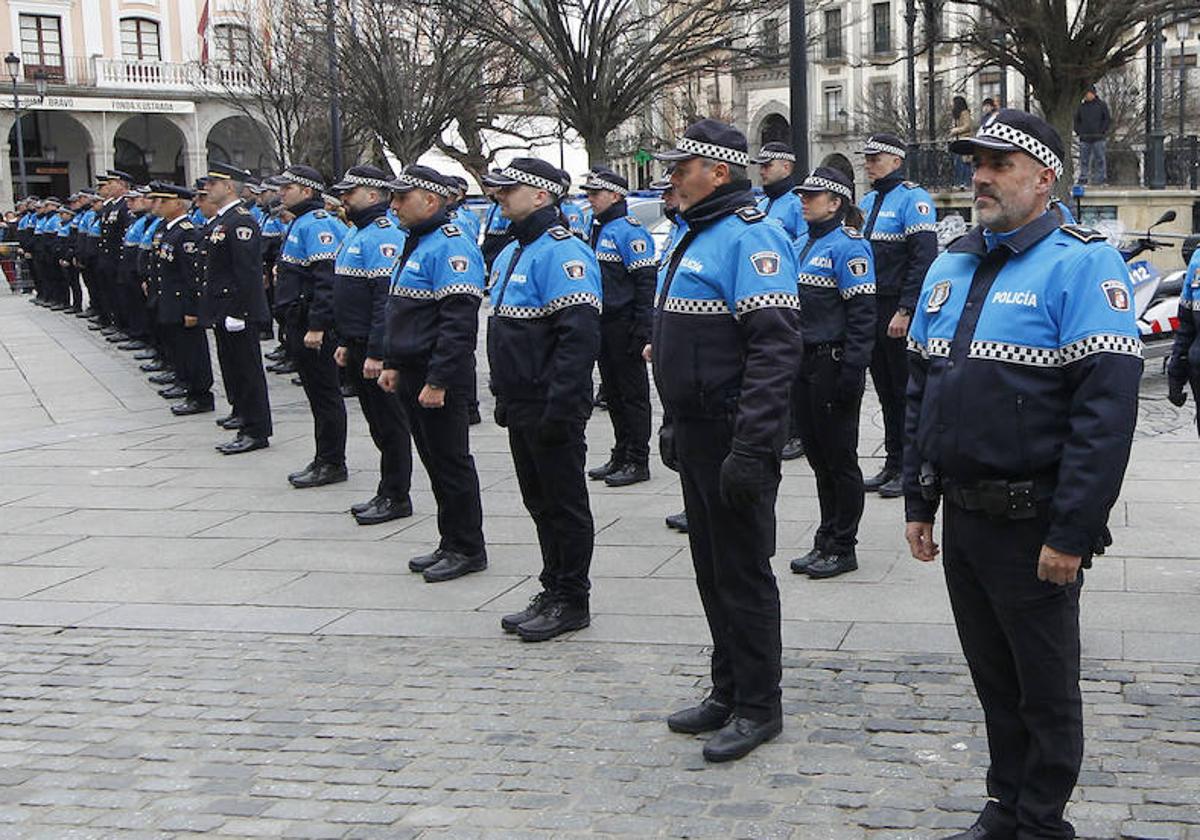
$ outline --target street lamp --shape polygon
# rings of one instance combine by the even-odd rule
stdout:
[[[19,167],[19,174],[22,197],[28,196],[28,185],[24,150],[21,109],[17,88],[17,83],[21,61],[13,52],[9,52],[4,59],[7,71],[12,83],[13,101],[13,106],[16,119],[15,125]]]
[[[39,102],[44,101],[47,91],[48,77],[44,70],[38,69],[34,75],[35,89]]]
[[[1190,34],[1190,22],[1185,18],[1180,18],[1175,21],[1175,30],[1179,43],[1179,92],[1178,96],[1179,122],[1178,143],[1181,148],[1185,132],[1186,77],[1186,54],[1185,43],[1188,39]]]
[[[1163,36],[1161,19],[1155,17],[1151,23],[1152,31],[1152,62],[1153,74],[1151,94],[1151,127],[1148,134],[1147,153],[1147,186],[1151,189],[1164,189],[1166,185],[1163,118]]]

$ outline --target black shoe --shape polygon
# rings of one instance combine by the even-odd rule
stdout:
[[[52,311],[59,312],[68,310],[70,308],[69,304],[60,303],[50,304],[49,309]]]
[[[601,480],[621,469],[622,464],[616,457],[610,457],[610,459],[603,464],[587,471],[588,478],[594,480]]]
[[[796,437],[788,439],[781,451],[781,459],[787,461],[798,459],[804,456],[804,449],[803,444],[800,438]]]
[[[942,840],[1015,840],[1015,834],[1011,832],[1003,834],[988,830],[979,822],[977,822],[966,830],[952,835],[945,836]]]
[[[158,358],[158,352],[153,348],[146,348],[148,349],[137,352],[133,355],[133,360],[143,362],[154,360]]]
[[[806,567],[804,571],[810,578],[817,579],[829,578],[857,570],[858,566],[855,552],[851,550],[843,553],[824,553]]]
[[[90,331],[95,331],[102,332],[106,327],[102,324],[98,322],[94,322],[87,325],[87,329]]]
[[[339,386],[340,395],[344,398],[352,398],[357,396],[357,389],[352,383],[346,383]]]
[[[175,382],[176,383],[159,390],[158,394],[165,399],[170,400],[183,398],[187,397],[189,390],[185,385]]]
[[[468,424],[471,426],[482,424],[482,419],[477,405],[470,408],[468,414]]]
[[[677,514],[666,516],[665,521],[667,527],[685,534],[688,533],[688,520],[686,510]]]
[[[376,506],[384,497],[382,494],[377,494],[368,501],[354,504],[350,507],[349,512],[352,514],[358,514],[364,512],[369,509]]]
[[[532,620],[540,615],[543,611],[549,607],[552,600],[550,593],[543,590],[532,597],[525,609],[515,613],[505,615],[501,619],[501,627],[507,633],[515,633],[520,625]]]
[[[903,496],[903,487],[901,478],[897,476],[877,489],[878,495],[882,498],[897,498]]]
[[[317,468],[319,462],[315,459],[308,463],[305,467],[297,471],[288,474],[287,479],[290,483],[295,479],[308,474]]]
[[[93,309],[89,308],[88,309],[82,310],[76,312],[76,317],[83,319],[89,319],[97,317],[97,313]]]
[[[516,633],[523,641],[530,642],[545,641],[565,633],[586,628],[590,623],[590,614],[587,606],[573,605],[561,599],[555,599],[537,616],[517,626]]]
[[[613,472],[604,478],[605,484],[610,487],[622,487],[650,480],[650,472],[648,466],[644,465],[625,464],[618,470]]]
[[[265,438],[256,438],[240,435],[232,441],[218,446],[217,450],[226,455],[240,454],[269,447],[269,440]]]
[[[145,342],[139,339],[132,339],[132,340],[119,344],[118,345],[118,349],[124,351],[143,351],[149,349],[149,345]]]
[[[157,374],[148,377],[148,381],[152,384],[159,385],[173,385],[176,381],[176,374],[170,370],[165,370]]]
[[[397,519],[411,517],[414,511],[410,499],[396,500],[380,496],[378,503],[354,514],[357,524],[365,526],[379,524]]]
[[[296,375],[291,378],[291,384],[297,386],[303,386],[303,381],[301,375]]]
[[[324,462],[314,462],[311,468],[298,474],[289,475],[288,480],[293,487],[300,489],[323,486],[348,481],[348,473],[345,463],[336,464]]]
[[[417,573],[421,573],[435,565],[442,559],[443,551],[439,548],[428,554],[418,556],[410,559],[408,565],[411,572]]]
[[[746,718],[734,717],[703,746],[703,757],[710,762],[724,762],[740,759],[762,744],[778,736],[782,730],[782,718],[776,718],[762,723]]]
[[[281,360],[285,358],[287,353],[286,349],[283,345],[279,345],[274,349],[264,354],[265,357],[273,362]]]
[[[210,395],[208,401],[189,398],[181,403],[171,406],[171,413],[176,416],[187,416],[215,411],[215,406],[214,401]]]
[[[823,552],[818,548],[815,547],[806,554],[791,561],[790,566],[792,572],[798,574],[805,573],[811,565],[821,558]]]
[[[715,700],[710,696],[703,699],[698,705],[681,710],[670,715],[667,719],[668,728],[674,732],[688,734],[697,734],[721,729],[728,723],[733,714],[733,706]]]
[[[143,372],[149,373],[162,372],[168,369],[164,362],[159,359],[157,359],[140,364],[139,369]]]
[[[484,571],[487,567],[487,561],[486,554],[482,552],[474,556],[467,556],[456,552],[442,551],[438,562],[424,570],[423,574],[424,580],[428,583],[445,582],[475,572]]]
[[[873,492],[878,490],[891,481],[899,477],[899,471],[886,465],[879,473],[872,477],[864,480],[863,485],[865,490],[869,492]]]
[[[229,430],[238,430],[242,428],[244,424],[243,419],[235,414],[231,414],[217,419],[215,423],[222,428]]]
[[[121,344],[132,340],[129,336],[122,332],[118,331],[106,336],[106,341],[115,344]]]
[[[286,358],[276,363],[265,367],[268,372],[279,374],[290,374],[296,372],[296,365],[290,360]]]

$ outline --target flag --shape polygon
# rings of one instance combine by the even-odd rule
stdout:
[[[207,64],[209,57],[208,31],[209,27],[209,4],[210,0],[204,0],[204,4],[202,8],[199,20],[197,32],[201,40],[200,63]]]

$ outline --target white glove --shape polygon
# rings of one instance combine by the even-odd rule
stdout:
[[[246,326],[246,321],[228,316],[227,315],[224,321],[224,326],[227,332],[236,333],[244,330]]]

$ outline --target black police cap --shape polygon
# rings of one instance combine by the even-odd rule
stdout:
[[[774,160],[781,160],[795,163],[796,157],[794,151],[790,145],[782,142],[773,141],[764,144],[757,156],[750,159],[750,163],[762,165]]]
[[[894,155],[902,159],[906,157],[907,149],[905,141],[896,135],[889,133],[876,133],[869,136],[860,153],[866,155],[885,153]]]
[[[331,186],[330,190],[334,192],[348,192],[360,186],[370,187],[386,191],[391,189],[392,175],[377,167],[370,165],[360,165],[349,168],[339,181]]]
[[[191,200],[195,197],[195,192],[191,189],[185,186],[169,183],[156,181],[151,183],[149,188],[150,190],[147,197],[153,198]]]
[[[394,179],[390,182],[389,187],[393,192],[406,192],[416,189],[423,189],[441,196],[448,197],[455,191],[455,187],[448,178],[433,168],[417,164],[412,164],[407,167]]]
[[[587,176],[583,185],[584,191],[593,191],[606,190],[614,192],[620,195],[627,195],[629,187],[628,180],[610,169],[598,168]]]
[[[457,188],[465,193],[468,189],[469,185],[468,181],[463,177],[455,175],[450,175],[449,179]]]
[[[569,183],[569,174],[540,159],[526,157],[513,159],[507,166],[500,170],[494,170],[482,179],[485,185],[496,187],[503,187],[525,185],[544,190],[557,197],[563,196],[567,191],[567,185],[562,181],[565,174]]]
[[[705,118],[688,127],[674,148],[654,155],[659,161],[678,161],[696,157],[700,157],[742,166],[750,164],[745,134],[733,126],[713,119]]]
[[[299,164],[295,164],[288,167],[275,178],[283,184],[294,184],[312,189],[322,193],[325,189],[324,177],[315,168]]]
[[[818,167],[800,184],[795,187],[795,191],[812,193],[829,192],[853,201],[854,190],[853,183],[847,175],[838,169],[827,167]]]
[[[127,172],[120,170],[112,169],[108,170],[106,180],[122,180],[131,185],[134,183],[134,178]]]
[[[1062,140],[1057,131],[1042,118],[1021,110],[1004,108],[993,111],[984,118],[974,136],[953,141],[948,148],[953,154],[973,154],[978,148],[1007,152],[1021,151],[1031,156],[1044,166],[1053,169],[1057,177],[1061,177],[1063,170],[1064,148]]]
[[[210,180],[230,180],[245,184],[252,176],[248,170],[223,162],[210,161],[207,168],[207,178]]]

